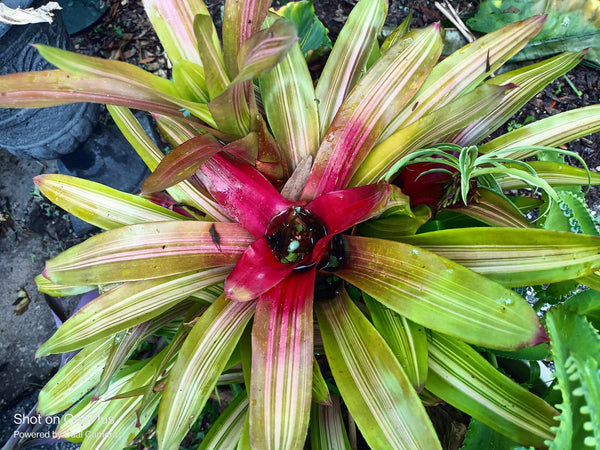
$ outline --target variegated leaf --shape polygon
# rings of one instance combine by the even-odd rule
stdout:
[[[365,69],[369,55],[381,29],[387,14],[388,4],[387,0],[362,0],[355,5],[337,39],[321,75],[315,91],[319,112],[320,134],[324,135],[343,101],[354,86]]]
[[[418,393],[422,390],[426,380],[428,368],[427,363],[427,338],[424,326],[416,324],[399,315],[365,294],[364,298],[369,310],[374,325],[390,347],[395,356],[403,368],[408,379]]]
[[[127,108],[108,106],[108,109],[112,117],[119,128],[128,141],[152,172],[154,171],[164,157],[164,155],[156,146],[141,126],[139,122],[131,112]],[[228,217],[216,202],[208,198],[201,192],[189,181],[183,181],[177,185],[167,189],[167,192],[176,200],[198,209],[207,214],[207,220],[213,218],[218,221],[225,222],[229,221]],[[178,123],[183,131],[189,131],[184,125],[173,119],[168,122],[176,126]],[[176,144],[178,145],[196,136],[192,134]]]
[[[415,322],[475,344],[498,349],[516,349],[546,341],[547,337],[534,311],[524,299],[514,292],[450,260],[424,249],[401,243],[379,239],[344,236],[346,244],[347,262],[336,274],[398,313]]]
[[[520,147],[533,146],[539,146],[556,147],[586,135],[600,131],[600,105],[592,105],[557,114],[521,127],[500,136],[480,146],[478,152],[485,154],[490,152],[514,148],[516,152],[504,155],[504,158],[523,159],[537,152],[527,149],[519,149]]]
[[[45,174],[35,177],[33,181],[43,195],[58,206],[70,213],[89,223],[105,230],[140,223],[174,220],[187,220],[186,217],[136,195],[121,192],[98,183],[62,174]]]
[[[540,15],[518,22],[514,23],[486,35],[455,52],[437,64],[419,91],[406,107],[390,124],[380,138],[382,142],[402,127],[406,126],[415,121],[429,112],[444,106],[453,99],[477,86],[487,77],[523,48],[543,27],[546,19],[545,15]]]
[[[331,401],[331,405],[313,404],[311,412],[311,446],[312,450],[349,450],[351,449],[347,434],[343,422],[340,404],[340,399],[338,395],[333,395]]]
[[[54,335],[38,349],[37,355],[42,356],[54,353],[62,353],[75,350],[99,339],[140,324],[157,316],[166,311],[193,293],[211,285],[223,282],[230,271],[232,267],[220,267],[190,274],[125,283],[110,290],[87,304],[61,325]]]
[[[595,236],[537,229],[491,228],[464,228],[438,231],[402,238],[402,241],[433,252],[438,255],[452,260],[506,286],[516,287],[550,283],[577,278],[591,274],[600,268],[600,238]]]
[[[315,101],[315,94],[311,77],[299,44],[294,44],[284,59],[272,70],[259,78],[263,104],[273,134],[285,154],[285,158],[293,169],[307,156],[316,154],[320,140],[317,105]],[[275,19],[269,17],[266,23],[272,23]]]
[[[240,439],[245,420],[247,416],[249,401],[246,391],[242,391],[227,407],[214,423],[213,422],[207,434],[198,447],[198,450],[211,450],[234,449]]]
[[[308,429],[312,392],[313,356],[313,325],[312,302],[316,270],[311,270],[290,275],[283,281],[259,298],[252,332],[252,363],[250,397],[250,432],[253,447],[267,450],[284,449],[303,449]]]
[[[558,412],[547,403],[501,373],[472,348],[464,342],[433,332],[429,336],[429,373],[426,388],[435,395],[501,433],[525,446],[545,447],[544,441],[554,437],[551,428],[555,426],[554,417]]]
[[[142,0],[145,10],[158,36],[170,59],[174,63],[183,60],[202,65],[196,42],[193,27],[193,21],[196,14],[208,13],[206,6],[202,0]]]
[[[170,373],[163,395],[159,410],[157,428],[157,439],[160,448],[165,450],[178,449],[181,441],[197,418],[215,385],[238,341],[244,328],[254,312],[255,302],[234,302],[221,297],[199,318],[189,334]]]
[[[315,307],[328,361],[338,388],[350,413],[361,431],[371,449],[441,449],[437,436],[422,404],[392,352],[383,339],[344,291],[330,301],[316,303]]]
[[[440,55],[443,46],[439,23],[425,29],[411,32],[401,42],[387,51],[358,83],[352,92],[345,100],[324,136],[302,196],[303,200],[310,200],[324,193],[346,187],[351,177],[364,159],[389,121],[405,106],[422,84]]]
[[[170,221],[133,225],[109,231],[96,235],[84,242],[69,249],[47,262],[43,275],[56,283],[63,284],[84,285],[157,278],[200,269],[234,264],[254,239],[239,224],[186,221]]]
[[[101,377],[103,368],[109,355],[112,343],[112,338],[99,340],[89,345],[77,354],[63,366],[41,390],[38,397],[38,411],[42,414],[50,416],[59,413],[72,405],[98,383]]]

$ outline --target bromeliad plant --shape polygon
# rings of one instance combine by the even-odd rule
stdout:
[[[42,46],[36,48],[59,70],[0,76],[0,107],[38,107],[81,101],[108,103],[112,117],[154,174],[143,184],[143,195],[125,194],[95,183],[60,175],[41,175],[34,180],[42,193],[64,209],[106,230],[50,260],[37,280],[40,291],[53,295],[71,295],[97,288],[102,294],[73,315],[38,351],[38,356],[80,350],[39,393],[39,412],[52,415],[71,407],[58,430],[62,437],[82,442],[82,448],[123,448],[146,427],[155,427],[159,449],[178,448],[214,390],[231,383],[244,385],[201,442],[201,448],[303,448],[309,432],[312,448],[348,448],[356,433],[346,433],[345,415],[371,448],[441,448],[440,443],[424,407],[444,400],[521,445],[543,447],[555,438],[555,408],[506,376],[481,355],[501,351],[519,358],[518,349],[545,344],[546,334],[534,310],[512,288],[581,279],[593,287],[600,267],[600,237],[537,228],[520,212],[536,204],[508,198],[502,190],[522,187],[504,175],[529,182],[534,177],[549,186],[598,184],[598,177],[555,160],[518,164],[519,160],[600,129],[600,107],[592,106],[561,114],[520,128],[471,150],[469,154],[504,154],[494,167],[456,188],[466,205],[444,202],[436,219],[424,204],[411,209],[409,198],[392,181],[402,159],[439,141],[470,149],[489,135],[544,86],[576,65],[586,52],[568,52],[545,61],[488,78],[543,28],[544,16],[537,16],[492,32],[439,62],[443,41],[440,24],[409,32],[407,21],[379,46],[378,38],[388,7],[384,0],[360,0],[347,21],[314,88],[305,59],[307,34],[299,42],[295,25],[281,17],[315,20],[307,2],[291,3],[275,14],[267,1],[226,1],[222,47],[205,5],[200,0],[146,0],[144,6],[173,64],[173,81],[161,79],[131,65],[84,56]],[[165,156],[146,135],[128,108],[149,110],[174,150]],[[149,359],[132,358],[136,349],[152,335],[163,336],[167,345]],[[415,190],[426,189],[427,174],[413,181]],[[433,224],[442,231],[415,234]],[[466,217],[479,228],[460,228]],[[156,424],[148,425],[158,409]],[[444,211],[452,220],[439,219]]]

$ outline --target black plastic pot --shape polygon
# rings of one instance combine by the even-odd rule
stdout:
[[[76,104],[37,109],[8,109],[0,108],[0,146],[17,156],[41,160],[54,159],[70,153],[89,136],[97,119],[98,105],[86,103]],[[45,70],[54,69],[52,65],[45,61],[30,44],[37,43],[71,50],[71,43],[63,22],[60,11],[56,11],[53,24],[42,23],[38,24],[8,26],[0,23],[0,74]],[[30,6],[31,0],[3,0],[9,7],[25,7]]]

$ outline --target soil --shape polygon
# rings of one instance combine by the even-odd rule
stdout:
[[[73,233],[66,215],[35,194],[31,178],[39,173],[56,171],[56,163],[19,160],[0,148],[0,252],[4,264],[0,265],[0,295],[4,312],[0,322],[0,382],[4,386],[0,401],[0,442],[7,438],[13,428],[12,414],[26,412],[38,390],[58,368],[59,358],[34,359],[35,350],[56,328],[42,295],[38,293],[32,280],[43,269],[43,262],[82,239]],[[170,64],[150,24],[140,0],[112,0],[107,12],[98,23],[72,37],[76,50],[85,54],[130,62],[162,77],[170,77]],[[600,102],[599,71],[580,65],[568,74],[569,79],[582,94],[578,95],[562,78],[549,85],[510,120],[520,124],[530,117],[539,119],[564,111]],[[412,8],[412,27],[419,27],[445,19],[430,1],[391,0],[389,6],[386,27],[392,28],[401,22]],[[448,406],[429,411],[445,442],[445,448],[458,448],[468,424],[468,417]],[[335,40],[355,2],[351,0],[340,0],[335,2],[315,1],[315,10],[330,32],[330,37]],[[600,171],[600,132],[570,143],[568,148],[579,153],[586,161],[591,170]],[[479,2],[462,0],[451,2],[460,14],[476,11]],[[20,315],[16,315],[14,304],[22,287],[30,299],[28,306]],[[220,26],[223,1],[206,1],[207,7]],[[600,188],[593,188],[587,199],[594,211],[600,211]],[[67,310],[73,307],[75,299],[64,299]],[[274,1],[275,8],[280,4]],[[506,125],[501,131],[507,131]]]

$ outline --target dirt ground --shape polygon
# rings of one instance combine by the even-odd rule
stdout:
[[[20,160],[0,148],[0,280],[0,299],[3,312],[0,316],[0,388],[0,442],[6,439],[13,428],[13,413],[23,413],[31,406],[34,395],[58,368],[59,357],[34,360],[35,349],[55,331],[55,323],[42,295],[38,293],[32,279],[43,270],[43,262],[82,239],[74,235],[66,215],[39,196],[35,191],[31,179],[40,173],[56,171],[56,163]],[[73,37],[75,48],[82,53],[130,62],[163,77],[170,77],[170,69],[160,44],[147,20],[140,0],[113,0],[101,21]],[[579,96],[561,79],[553,83],[537,96],[512,118],[517,123],[522,123],[530,116],[539,119],[564,111],[596,103],[600,101],[599,72],[580,65],[568,74],[570,80],[584,94]],[[413,26],[418,27],[444,19],[431,1],[394,1],[390,2],[386,26],[393,27],[402,21],[412,8]],[[336,2],[314,1],[317,14],[330,30],[330,37],[334,40],[355,3],[351,0],[341,0]],[[579,139],[570,144],[569,149],[579,152],[593,171],[600,171],[600,133]],[[463,419],[450,409],[436,412],[446,417],[453,416],[455,429],[448,431],[449,439],[461,435]],[[459,13],[473,12],[478,2],[452,1]],[[600,189],[593,189],[587,198],[594,211],[600,211]],[[220,18],[223,2],[207,1],[208,8],[216,19]],[[20,290],[25,291],[30,300],[26,309],[18,304]],[[64,299],[66,309],[71,310],[76,299]],[[457,442],[449,442],[446,448],[456,448]]]

